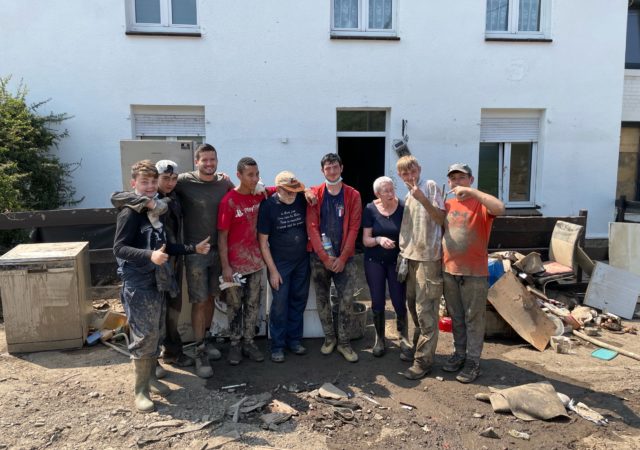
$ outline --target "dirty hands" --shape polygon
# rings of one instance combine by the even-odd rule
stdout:
[[[169,255],[165,252],[166,246],[166,244],[164,244],[158,249],[153,251],[151,255],[151,260],[154,264],[159,265],[161,265],[168,261],[169,257]]]
[[[210,236],[208,236],[208,237],[199,243],[195,245],[195,247],[196,253],[201,254],[208,254],[210,250],[211,245],[210,247],[209,240],[210,242]]]
[[[395,247],[395,241],[392,240],[386,237],[379,236],[375,238],[377,243],[383,248],[388,250],[396,248]]]
[[[475,196],[476,190],[473,188],[461,186],[455,186],[447,193],[453,193],[458,201],[462,201],[466,200]]]
[[[310,189],[306,188],[304,192],[305,198],[308,204],[314,206],[316,205],[318,201],[317,197],[314,192]]]
[[[271,286],[274,290],[278,290],[283,281],[278,271],[274,270],[273,272],[269,271],[269,281]]]
[[[427,199],[426,195],[424,193],[420,188],[418,184],[418,180],[414,178],[410,180],[410,181],[406,183],[407,187],[408,188],[410,193],[414,198],[420,202],[426,201]]]

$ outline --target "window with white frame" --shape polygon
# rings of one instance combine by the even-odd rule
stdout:
[[[135,139],[148,140],[189,140],[201,143],[205,141],[205,125],[204,106],[164,106],[132,105],[132,117],[133,135]]]
[[[182,34],[199,35],[200,31],[197,15],[197,0],[125,0],[127,13],[127,32],[140,33],[161,33]]]
[[[483,114],[481,122],[481,131],[477,180],[478,189],[500,198],[508,207],[535,207],[536,175],[540,121],[540,114],[528,115],[524,114],[519,117],[497,117]]]
[[[549,39],[550,12],[551,0],[486,0],[486,28],[485,34],[486,38],[505,39]]]
[[[331,34],[334,36],[396,36],[396,26],[395,21],[397,0],[331,0]]]

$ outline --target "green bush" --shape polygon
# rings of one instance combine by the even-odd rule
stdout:
[[[79,200],[74,200],[75,192],[70,180],[70,175],[75,165],[63,163],[51,152],[68,133],[66,129],[61,131],[57,128],[70,117],[66,113],[40,115],[37,110],[50,100],[28,104],[26,98],[28,91],[21,82],[14,93],[9,90],[10,77],[0,78],[0,212],[5,213],[11,212],[54,209],[77,204]],[[0,236],[0,249],[4,250],[25,239],[27,233],[19,231],[1,231]]]

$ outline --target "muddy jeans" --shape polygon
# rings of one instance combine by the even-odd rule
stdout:
[[[164,349],[164,355],[168,357],[179,357],[183,352],[182,342],[178,327],[179,317],[181,313],[182,305],[182,293],[180,289],[175,297],[167,293],[165,296],[167,301],[166,322],[166,335],[163,343]],[[178,284],[181,285],[182,281],[182,256],[170,258]]]
[[[162,294],[157,290],[155,286],[147,288],[135,287],[125,281],[122,286],[120,298],[129,322],[130,336],[129,350],[132,359],[144,359],[159,356],[159,345],[165,335],[165,325],[166,303]]]
[[[443,290],[441,261],[420,261],[408,260],[408,272],[406,280],[406,289],[407,307],[415,325],[414,338],[415,351],[414,356],[414,363],[418,364],[425,369],[429,369],[433,365],[438,339],[438,318],[439,304]]]
[[[456,276],[444,272],[444,293],[448,312],[452,319],[452,328],[454,340],[454,348],[456,353],[478,363],[482,352],[485,330],[485,316],[488,288],[487,277]]]
[[[260,305],[260,290],[263,271],[259,270],[251,274],[243,275],[246,281],[244,285],[240,287],[231,287],[224,290],[222,296],[227,305],[227,314],[230,330],[230,339],[232,344],[238,344],[243,337],[246,344],[251,343],[255,337]]]
[[[337,291],[338,317],[338,343],[341,345],[347,345],[350,341],[350,334],[351,320],[353,312],[353,296],[355,291],[356,273],[356,266],[352,259],[347,262],[343,271],[338,273],[327,270],[324,265],[314,253],[311,257],[311,269],[313,282],[315,287],[318,312],[325,336],[330,337],[335,335],[330,296],[330,291],[331,281],[333,280]]]

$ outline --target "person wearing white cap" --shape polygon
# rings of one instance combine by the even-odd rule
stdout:
[[[180,315],[182,304],[181,285],[183,269],[183,258],[179,256],[171,256],[169,260],[170,266],[173,270],[177,281],[177,290],[167,295],[166,333],[163,345],[162,357],[164,362],[180,367],[194,366],[194,359],[183,352],[181,338],[178,329],[178,319]],[[183,244],[182,229],[183,216],[180,202],[174,191],[177,182],[179,171],[178,164],[170,160],[160,160],[155,164],[159,174],[158,187],[158,198],[169,198],[168,209],[164,222],[168,242]]]

